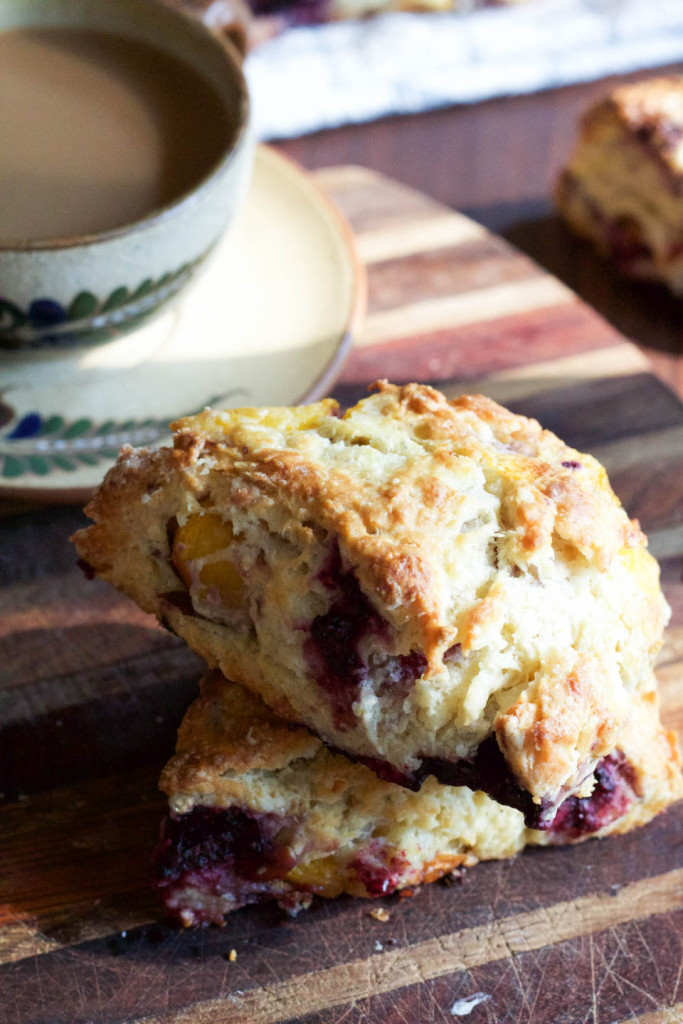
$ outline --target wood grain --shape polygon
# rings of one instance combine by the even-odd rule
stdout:
[[[451,1010],[466,1007],[471,1024],[671,1024],[683,1021],[683,807],[673,808],[641,831],[607,841],[590,841],[571,849],[531,850],[512,861],[479,865],[458,884],[426,886],[411,899],[387,898],[388,922],[377,922],[363,900],[320,901],[294,922],[267,905],[232,914],[224,928],[182,933],[162,922],[147,888],[147,864],[163,808],[156,780],[201,672],[200,661],[117,593],[79,576],[67,537],[85,521],[78,508],[31,509],[3,521],[0,533],[0,778],[6,799],[0,803],[0,1023],[5,1024],[263,1024],[286,1020],[304,1024],[436,1024],[458,1019]],[[648,531],[674,615],[657,667],[666,721],[683,734],[683,417],[679,400],[655,378],[642,354],[616,330],[527,258],[465,218],[422,195],[364,169],[332,168],[317,176],[352,222],[370,276],[367,322],[334,393],[346,404],[358,399],[376,376],[432,381],[450,395],[476,388],[532,416],[605,462],[618,495]]]
[[[602,893],[583,899],[558,903],[548,908],[495,920],[486,925],[439,936],[403,949],[386,951],[382,957],[372,956],[299,977],[290,982],[276,984],[239,997],[231,1007],[216,1001],[197,1006],[165,1020],[178,1024],[277,1024],[301,1015],[356,1003],[363,999],[514,957],[535,950],[683,907],[683,873],[683,869],[628,885],[615,895]],[[146,1018],[139,1024],[160,1024],[159,1019]]]

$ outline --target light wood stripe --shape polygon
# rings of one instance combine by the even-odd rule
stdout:
[[[531,311],[545,309],[576,302],[576,298],[568,288],[554,279],[539,275],[526,280],[500,285],[471,292],[413,303],[407,306],[370,314],[357,340],[358,347],[367,347],[435,331],[488,322],[504,317]]]
[[[495,375],[495,380],[512,380],[541,377],[545,386],[550,382],[557,382],[558,386],[568,387],[573,382],[616,376],[622,376],[652,371],[649,361],[642,352],[629,342],[624,342],[607,347],[573,355],[530,364],[503,371]]]
[[[483,226],[456,212],[429,214],[409,219],[404,222],[370,230],[355,236],[356,248],[361,259],[368,264],[405,257],[449,247],[456,247],[465,243],[489,237]]]
[[[480,391],[500,402],[506,404],[546,392],[568,387],[575,383],[612,376],[627,376],[650,371],[649,362],[631,343],[623,343],[590,352],[582,353],[560,359],[551,359],[504,371],[470,381],[465,385],[441,389],[450,398],[465,391]]]
[[[673,1006],[656,1011],[647,1013],[638,1017],[634,1017],[622,1022],[622,1024],[683,1024],[683,1002],[680,1002]]]
[[[19,920],[6,923],[5,913],[6,908],[0,907],[0,922],[3,926],[0,930],[0,964],[4,965],[33,956],[45,954],[61,948],[59,943],[44,936],[33,926],[29,923]]]
[[[388,180],[378,173],[359,165],[349,164],[315,170],[313,176],[317,184],[330,192],[340,193],[359,186],[381,188],[383,183]],[[396,184],[392,181],[392,187]]]
[[[2,920],[2,912],[4,908],[0,907],[0,967],[25,959],[39,957],[62,950],[69,949],[68,945],[45,935],[37,925],[33,925],[29,922],[6,925]],[[158,920],[142,913],[128,912],[117,907],[115,914],[115,925],[111,914],[101,920],[91,913],[91,908],[84,905],[77,910],[77,928],[73,928],[77,938],[72,939],[72,943],[93,942],[120,937],[122,932],[140,928],[150,928],[158,925]]]
[[[626,886],[615,895],[600,893],[444,935],[405,948],[362,959],[227,998],[203,1002],[180,1012],[139,1019],[135,1024],[276,1024],[301,1016],[356,1002],[369,997],[508,958],[683,907],[683,868],[651,879],[644,879]]]
[[[657,669],[658,689],[661,700],[661,717],[664,725],[678,733],[680,742],[683,747],[683,705],[680,700],[681,686],[683,682],[683,667],[680,662],[662,666]]]

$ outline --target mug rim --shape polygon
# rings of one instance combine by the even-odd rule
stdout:
[[[81,246],[87,247],[117,239],[141,229],[151,228],[170,219],[180,211],[200,201],[203,196],[224,173],[241,149],[250,127],[251,115],[251,101],[240,55],[235,45],[227,36],[221,35],[199,19],[180,7],[170,5],[162,0],[103,0],[109,5],[156,7],[165,16],[183,25],[197,39],[201,39],[213,47],[215,52],[221,54],[235,75],[238,96],[236,128],[217,163],[191,187],[170,202],[156,208],[144,215],[123,225],[103,231],[62,238],[32,240],[23,244],[0,244],[0,255],[56,252]],[[0,33],[13,30],[0,28]],[[60,27],[57,19],[52,27]]]

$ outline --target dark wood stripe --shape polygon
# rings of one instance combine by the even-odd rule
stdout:
[[[439,388],[455,378],[463,382],[471,381],[506,370],[622,343],[622,339],[601,318],[589,316],[578,304],[568,302],[542,310],[535,310],[489,321],[445,329],[419,336],[353,350],[340,382],[342,386],[356,385],[360,391],[369,381],[385,377],[397,383],[430,380]],[[413,350],[410,362],[410,372],[406,374],[406,353]]]
[[[42,507],[11,518],[1,520],[0,533],[0,588],[4,588],[28,580],[40,579],[47,583],[51,575],[71,573],[76,577],[76,560],[73,547],[66,541],[71,534],[89,523],[81,508],[61,507]]]
[[[147,885],[149,856],[156,839],[164,803],[157,786],[158,768],[154,766],[28,797],[14,804],[0,804],[3,868],[0,877],[0,923],[25,921],[24,947],[29,948],[28,926],[32,924],[39,953],[45,937],[60,946],[84,941],[91,934],[110,933],[128,925],[141,925],[157,913]]]
[[[301,977],[217,1001],[213,1000],[173,1014],[140,1018],[135,1024],[279,1024],[312,1011],[319,1013],[339,1009],[354,1006],[430,982],[448,977],[452,986],[460,976],[484,967],[485,984],[481,991],[489,993],[496,977],[514,977],[526,957],[532,966],[554,954],[565,964],[574,957],[573,970],[554,975],[557,987],[562,983],[564,994],[559,1007],[575,1010],[577,1002],[594,1008],[600,995],[595,973],[595,944],[607,936],[612,947],[605,956],[614,960],[616,953],[623,953],[630,931],[642,938],[644,928],[651,924],[662,949],[676,939],[683,921],[683,898],[683,870],[642,883],[634,883],[622,890],[558,904],[541,912],[524,912],[494,921],[483,929],[465,929],[402,949],[384,952]],[[534,1011],[540,1021],[557,1003],[557,992],[548,992],[548,984],[542,991],[542,1004]],[[676,983],[676,967],[669,966],[669,977],[658,982],[672,992]],[[657,1005],[651,981],[647,990],[641,990],[641,1002]],[[652,970],[652,960],[646,949],[641,956],[644,972]],[[587,947],[591,955],[581,957],[581,970],[577,970],[577,953]],[[506,1014],[505,992],[501,984],[503,1020],[515,1020]],[[626,955],[616,971],[623,971],[630,958]],[[494,967],[502,961],[507,961],[507,970]],[[632,1013],[633,1002],[628,1001],[625,1010]]]
[[[476,293],[498,285],[542,277],[544,273],[532,261],[522,256],[501,240],[490,235],[483,238],[412,255],[408,258],[401,258],[372,264],[368,269],[369,300],[368,311],[369,316],[384,310],[410,306],[411,302],[418,302],[442,297]]]
[[[683,926],[681,913],[585,937],[517,957],[512,961],[487,965],[358,1001],[352,1004],[297,1018],[298,1024],[365,1024],[369,1021],[450,1024],[459,1020],[476,1024],[521,1024],[534,1019],[549,1024],[578,1021],[593,1024],[677,1024],[683,1023],[683,1002],[671,1005],[680,989],[668,955],[672,945],[677,946],[676,930]],[[653,970],[653,957],[665,965],[664,970]],[[377,972],[381,972],[382,951],[378,951]],[[651,954],[642,945],[651,938]],[[456,1006],[464,1017],[451,1013]]]
[[[518,403],[509,403],[512,409],[537,419],[547,428],[553,431],[574,447],[587,451],[630,437],[637,446],[641,435],[677,427],[683,422],[683,407],[677,397],[657,379],[647,374],[633,374],[627,376],[570,383],[547,395],[530,396]]]
[[[400,1004],[418,983],[422,999],[445,983],[454,1000],[478,990],[510,999],[510,1011],[535,999],[541,1012],[545,1009],[544,1000],[555,995],[549,977],[577,1004],[590,987],[573,993],[567,981],[586,979],[595,965],[595,951],[604,949],[606,962],[614,964],[617,951],[624,954],[608,978],[618,983],[629,963],[643,975],[640,1002],[648,1006],[666,1005],[676,996],[675,958],[659,970],[656,982],[646,973],[653,968],[647,949],[663,952],[680,941],[683,891],[678,871],[621,888],[616,884],[604,893],[529,912],[516,909],[507,917],[502,907],[478,928],[457,929],[461,914],[450,918],[456,930],[425,941],[414,942],[411,915],[393,913],[388,923],[382,925],[366,916],[365,938],[350,945],[345,936],[334,965],[309,974],[310,952],[331,952],[309,944],[321,935],[318,927],[308,934],[308,948],[290,941],[298,925],[264,929],[263,915],[253,909],[242,939],[218,930],[172,933],[156,924],[116,933],[103,940],[86,943],[62,951],[48,952],[0,970],[5,997],[10,999],[23,990],[22,1004],[33,1021],[49,1006],[51,1024],[70,1019],[74,989],[79,990],[83,1020],[113,1008],[121,1015],[106,1019],[174,1024],[263,1024],[294,1019],[339,1021],[350,1000],[367,1010]],[[27,983],[37,974],[48,977],[62,976],[63,988],[46,993]],[[625,985],[627,998],[610,1021],[639,1011],[639,1002]],[[520,992],[507,988],[514,963],[520,968]],[[272,983],[272,972],[284,967],[291,979],[280,984]],[[157,1005],[163,992],[165,1010],[160,1016],[148,1009]],[[597,994],[605,1003],[612,992],[602,984]],[[505,1015],[505,1002],[496,1021],[520,1019]],[[442,925],[448,920],[441,914],[435,924]],[[325,1016],[310,1015],[315,1006]],[[631,975],[637,991],[641,979]],[[339,954],[351,957],[339,964]],[[228,961],[233,948],[237,959]]]
[[[178,725],[189,704],[198,693],[198,681],[205,669],[204,663],[189,650],[179,647],[164,657],[158,653],[153,659],[137,659],[92,673],[82,673],[74,680],[61,680],[53,684],[58,696],[57,709],[0,727],[0,775],[3,798],[12,799],[75,782],[85,777],[97,778],[138,765],[153,764],[160,766],[173,750]],[[47,682],[28,688],[26,705],[30,707],[31,698],[50,699],[51,682]]]
[[[114,663],[163,652],[178,643],[159,627],[154,617],[144,613],[129,600],[101,581],[87,581],[79,574],[67,573],[0,589],[0,689],[18,690],[43,681],[77,676],[84,671],[105,670]],[[23,717],[24,713],[42,713],[43,706],[35,701],[30,709],[22,707],[22,694],[17,693],[8,706],[0,711],[0,720]],[[44,707],[54,706],[60,699],[47,697]]]

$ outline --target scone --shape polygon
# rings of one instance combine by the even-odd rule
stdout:
[[[437,878],[478,860],[511,857],[527,844],[562,844],[623,831],[644,823],[683,794],[683,785],[675,739],[659,724],[656,693],[649,688],[637,693],[633,723],[623,731],[617,749],[597,765],[591,795],[566,799],[548,832],[526,828],[522,814],[466,787],[441,786],[430,776],[418,794],[379,779],[368,769],[330,751],[304,728],[293,728],[277,718],[260,699],[214,672],[204,680],[202,696],[191,706],[180,728],[177,752],[162,773],[161,788],[169,795],[169,811],[153,861],[154,884],[167,909],[185,925],[221,923],[224,915],[241,906],[273,898],[292,913],[309,903],[314,894],[332,898],[342,893],[372,898]]]
[[[568,447],[549,431],[479,395],[449,401],[428,386],[382,384],[375,393],[341,416],[333,400],[299,408],[210,411],[175,423],[175,448],[152,451],[125,449],[87,510],[96,524],[74,536],[76,548],[87,565],[156,615],[211,664],[262,697],[281,718],[307,726],[330,746],[360,760],[387,780],[417,789],[429,774],[443,783],[470,786],[523,811],[530,826],[549,826],[559,803],[589,780],[599,760],[611,753],[633,712],[635,695],[647,683],[669,611],[659,589],[658,570],[637,524],[628,520],[597,461]]]
[[[428,13],[468,13],[486,8],[512,6],[526,2],[526,0],[249,0],[250,6],[257,19],[268,19],[272,24],[271,35],[290,26],[311,25],[365,18],[387,13],[407,12]]]
[[[574,231],[592,241],[601,253],[614,261],[621,271],[637,276],[660,280],[676,294],[683,294],[683,76],[669,76],[617,88],[612,94],[587,111],[582,121],[578,142],[558,185],[556,196],[560,212]]]

